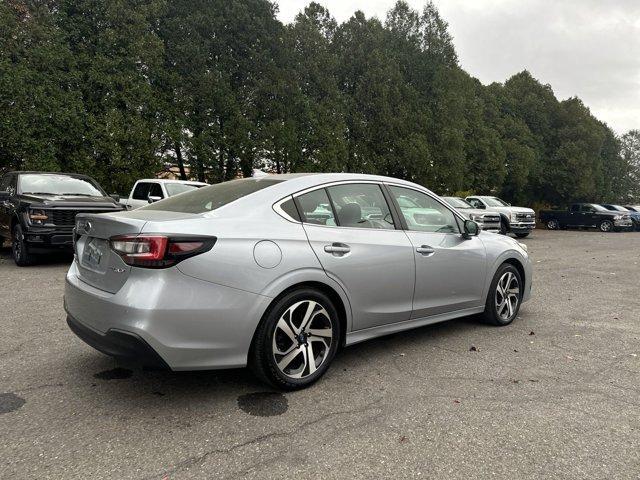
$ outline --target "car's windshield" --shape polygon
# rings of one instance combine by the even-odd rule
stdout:
[[[249,178],[230,181],[208,186],[159,201],[155,203],[144,206],[139,210],[156,210],[196,214],[203,213],[217,209],[234,201],[268,187],[284,181],[271,178],[259,177],[261,178]]]
[[[624,212],[628,212],[630,211],[626,208],[619,205],[611,205],[611,208],[612,206],[614,210]]]
[[[461,198],[457,197],[443,197],[444,200],[450,205],[455,208],[462,209],[468,209],[473,208],[473,206],[465,200]]]
[[[186,184],[178,183],[165,183],[165,186],[168,196],[172,197],[173,196],[190,191],[197,190],[205,185]]]
[[[92,196],[101,197],[106,196],[105,192],[91,179],[87,177],[75,177],[59,174],[21,174],[19,177],[18,188],[20,193],[25,194],[85,196]]]
[[[495,207],[508,206],[510,205],[506,202],[496,197],[482,197],[482,198],[487,205],[490,206]]]

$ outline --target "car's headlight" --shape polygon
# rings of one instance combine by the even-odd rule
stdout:
[[[517,214],[515,212],[511,212],[510,217],[511,221],[517,221]]]
[[[31,223],[35,225],[43,225],[49,218],[47,214],[44,210],[40,209],[29,209],[28,217]]]
[[[526,244],[519,242],[517,242],[518,246],[523,250],[526,252],[528,252],[528,248]]]
[[[469,219],[473,221],[479,222],[483,219],[483,215],[482,214],[478,214],[472,213],[470,214],[469,215]]]

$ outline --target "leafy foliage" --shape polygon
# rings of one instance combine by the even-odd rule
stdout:
[[[326,8],[312,2],[287,26],[276,20],[277,6],[268,0],[6,0],[0,4],[0,169],[32,169],[77,171],[93,175],[110,190],[126,192],[137,178],[155,175],[167,160],[202,180],[219,181],[250,174],[254,167],[276,172],[343,171],[383,174],[416,181],[440,193],[491,192],[517,203],[558,204],[575,200],[640,201],[640,134],[635,129],[619,139],[607,125],[597,120],[577,97],[559,102],[549,85],[542,84],[525,70],[500,83],[485,86],[461,69],[447,23],[430,0],[420,12],[399,0],[383,22],[358,12],[339,25]]]

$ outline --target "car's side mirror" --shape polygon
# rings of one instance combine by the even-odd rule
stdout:
[[[120,196],[117,194],[110,194],[109,196],[117,202],[121,201],[120,200]]]
[[[480,230],[479,226],[475,221],[469,220],[465,220],[463,225],[464,231],[464,237],[466,238],[470,238],[479,234],[479,230]]]
[[[149,196],[148,199],[148,203],[154,203],[158,201],[162,200],[162,197],[156,196]]]

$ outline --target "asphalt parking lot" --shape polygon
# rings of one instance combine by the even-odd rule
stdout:
[[[342,351],[324,379],[308,390],[284,394],[272,392],[244,370],[186,373],[156,372],[121,364],[89,348],[68,330],[61,302],[68,257],[63,256],[32,268],[15,268],[6,248],[0,251],[0,478],[104,478],[133,479],[232,478],[639,478],[640,463],[640,234],[539,230],[526,241],[535,266],[534,295],[511,327],[488,327],[471,318],[428,327],[364,343]]]

